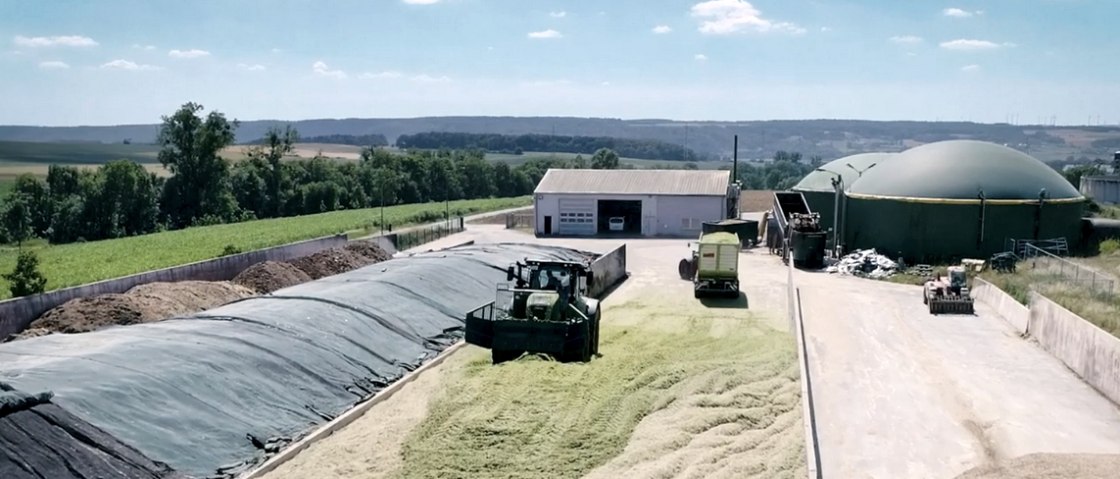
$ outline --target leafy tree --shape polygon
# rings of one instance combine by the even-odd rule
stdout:
[[[165,185],[162,206],[170,224],[174,227],[184,227],[195,223],[201,217],[208,216],[229,221],[237,216],[236,202],[231,191],[229,180],[229,166],[226,160],[219,156],[220,151],[234,142],[234,130],[239,123],[235,120],[231,123],[221,112],[211,111],[204,119],[196,114],[203,109],[202,105],[191,102],[185,104],[171,116],[164,116],[156,142],[162,147],[158,155],[160,162],[174,175]]]
[[[108,162],[99,170],[102,179],[100,183],[101,189],[96,196],[96,201],[108,210],[108,216],[112,219],[110,227],[112,237],[138,235],[154,232],[157,228],[159,209],[159,194],[156,188],[154,174],[148,172],[138,163],[122,160]]]
[[[6,237],[9,242],[13,242],[22,248],[22,243],[33,236],[32,223],[32,212],[27,202],[22,195],[10,195],[6,206],[0,219],[0,225],[3,229]]]
[[[274,127],[269,129],[262,141],[267,148],[255,147],[251,148],[248,155],[251,159],[256,158],[263,159],[269,165],[269,172],[265,177],[267,189],[268,216],[275,217],[280,216],[284,201],[282,194],[281,185],[283,181],[283,170],[281,166],[282,158],[293,151],[294,145],[298,140],[298,132],[290,125],[286,125],[284,130]]]
[[[1104,172],[1102,166],[1098,164],[1086,164],[1075,166],[1063,172],[1063,174],[1067,180],[1076,188],[1080,188],[1080,180],[1082,176],[1091,176],[1102,175]]]
[[[17,264],[11,273],[7,273],[2,276],[10,282],[10,290],[13,297],[21,297],[44,292],[47,280],[41,273],[38,268],[39,264],[38,257],[31,251],[21,251],[17,259]]]
[[[591,160],[592,169],[619,169],[619,156],[612,150],[604,148],[596,151]]]
[[[31,236],[36,237],[46,236],[46,233],[50,226],[51,214],[51,203],[46,183],[28,172],[18,176],[8,198],[18,196],[23,200],[29,212],[31,220]]]

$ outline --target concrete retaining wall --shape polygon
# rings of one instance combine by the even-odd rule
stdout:
[[[1032,292],[1029,319],[1029,332],[1044,349],[1063,362],[1089,384],[1115,403],[1120,403],[1120,339],[1039,294]]]
[[[588,289],[588,295],[592,297],[599,298],[627,276],[626,265],[626,245],[624,244],[600,257],[590,265],[593,276],[593,280],[591,285]]]
[[[975,278],[971,293],[974,298],[987,304],[993,308],[1017,330],[1020,334],[1027,333],[1029,329],[1030,308],[1020,303],[1008,294],[992,284],[980,278]]]
[[[332,236],[227,256],[83,285],[47,292],[43,294],[0,301],[0,340],[22,331],[33,321],[46,311],[73,299],[103,294],[122,293],[137,285],[154,282],[172,282],[189,280],[216,281],[229,280],[253,264],[264,261],[284,261],[311,254],[334,247],[342,246],[347,243],[347,235],[341,234]],[[380,238],[378,244],[392,244],[390,238]]]

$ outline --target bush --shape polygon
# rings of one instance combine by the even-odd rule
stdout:
[[[225,256],[234,255],[242,253],[242,250],[232,244],[227,244],[222,251],[221,256]]]
[[[13,297],[19,297],[42,293],[45,289],[47,281],[38,269],[39,261],[37,256],[31,251],[22,251],[19,255],[14,270],[10,273],[3,275],[4,278],[10,282],[10,290]]]
[[[1115,253],[1120,250],[1120,239],[1113,238],[1100,242],[1100,253],[1103,255],[1109,255]]]

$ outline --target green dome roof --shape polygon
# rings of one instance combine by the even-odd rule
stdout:
[[[860,175],[853,167],[861,171],[865,170],[871,164],[880,164],[898,154],[896,153],[863,153],[837,159],[823,165],[819,168],[828,171],[812,171],[793,187],[793,191],[816,191],[835,192],[831,182],[836,175],[829,172],[834,172],[840,174],[843,180],[845,190],[848,190]]]
[[[1042,162],[1022,152],[994,143],[970,140],[951,140],[922,145],[895,155],[891,160],[868,170],[848,190],[854,198],[862,195],[901,198],[926,198],[968,200],[976,200],[981,189],[988,200],[1037,200],[1042,189],[1046,189],[1047,199],[1083,199],[1080,193],[1061,174]]]

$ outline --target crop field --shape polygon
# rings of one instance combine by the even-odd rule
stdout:
[[[59,245],[36,245],[24,246],[38,252],[42,274],[47,277],[47,290],[71,286],[218,257],[227,246],[247,251],[340,233],[377,232],[380,208],[339,211],[312,215],[191,228],[110,240]],[[437,203],[394,206],[385,208],[385,220],[397,230],[408,225],[436,221],[443,217],[445,204]],[[452,201],[449,205],[452,216],[469,214],[530,205],[530,197]],[[16,246],[0,248],[0,271],[7,272],[13,270],[18,253]],[[0,278],[0,298],[8,298],[10,294],[8,282]]]
[[[497,161],[504,162],[512,166],[516,166],[534,159],[573,159],[578,155],[573,153],[530,152],[520,155],[493,153],[487,153],[486,158],[491,161]],[[629,158],[624,157],[619,159],[621,164],[632,165],[638,168],[654,168],[658,167],[671,168],[678,168],[685,163],[683,162]],[[701,169],[717,169],[728,164],[724,162],[707,161],[695,163]],[[593,154],[582,154],[581,156],[589,162]]]
[[[800,417],[800,392],[795,350],[787,335],[762,325],[745,312],[728,314],[728,310],[678,307],[641,301],[610,307],[604,310],[600,350],[603,356],[587,364],[563,364],[530,356],[492,367],[488,351],[475,349],[460,371],[447,378],[432,402],[428,415],[404,440],[399,468],[387,477],[567,478],[590,477],[796,477],[804,475],[804,451]]]
[[[158,147],[154,145],[132,144],[73,143],[22,142],[0,141],[0,163],[31,164],[63,164],[80,165],[85,164],[96,165],[119,159],[127,159],[142,163],[157,163]]]

